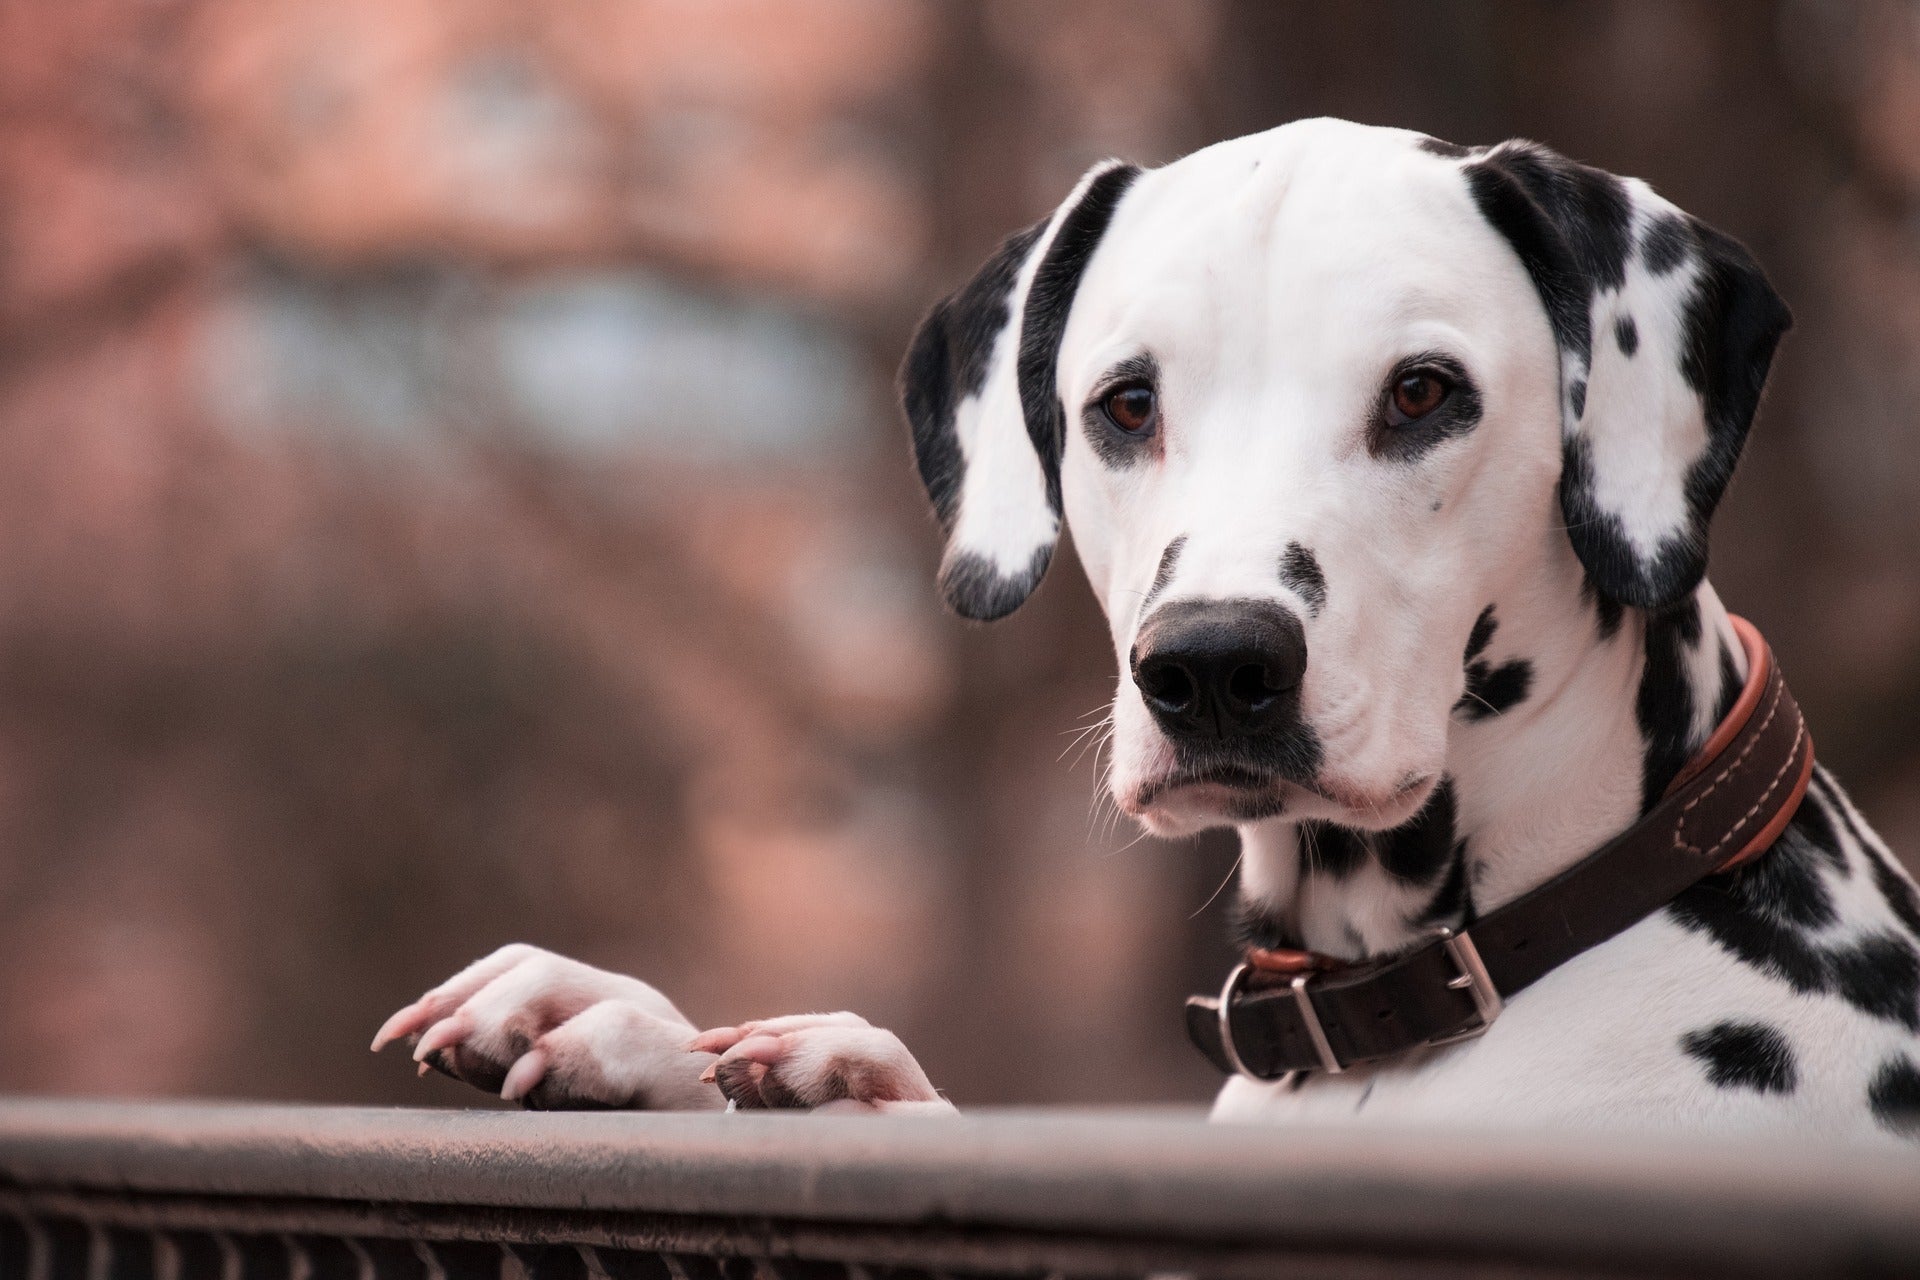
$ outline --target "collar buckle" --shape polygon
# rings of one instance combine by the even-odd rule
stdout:
[[[1460,974],[1446,984],[1449,989],[1465,989],[1470,992],[1479,1019],[1475,1024],[1457,1032],[1426,1041],[1428,1047],[1451,1045],[1483,1036],[1504,1009],[1504,1002],[1493,982],[1469,933],[1441,926],[1434,931]]]

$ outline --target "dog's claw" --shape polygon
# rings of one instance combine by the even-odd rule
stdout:
[[[549,1064],[546,1052],[539,1047],[535,1047],[519,1058],[506,1075],[499,1094],[504,1101],[520,1101],[544,1078]]]
[[[393,1042],[416,1030],[421,1011],[421,1002],[414,1002],[393,1013],[382,1025],[371,1042],[370,1051],[377,1053]]]
[[[446,1018],[436,1023],[422,1035],[412,1055],[416,1062],[423,1062],[432,1054],[442,1049],[456,1045],[467,1035],[467,1027],[457,1018]]]
[[[746,1032],[746,1028],[729,1026],[710,1029],[702,1032],[686,1044],[685,1048],[687,1052],[724,1053],[739,1041]]]

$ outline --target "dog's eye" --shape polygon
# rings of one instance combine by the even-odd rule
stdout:
[[[1432,369],[1414,369],[1398,375],[1392,385],[1387,408],[1387,423],[1392,426],[1403,426],[1417,421],[1434,412],[1446,399],[1453,386],[1441,375]]]
[[[1136,435],[1146,433],[1153,425],[1157,404],[1156,394],[1151,387],[1137,384],[1119,388],[1109,393],[1102,402],[1102,409],[1109,420],[1122,431]]]

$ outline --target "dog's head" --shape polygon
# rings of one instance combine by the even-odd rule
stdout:
[[[1471,151],[1406,132],[1308,120],[1209,148],[1156,171],[1106,163],[1087,174],[1050,219],[1012,237],[967,285],[935,306],[913,341],[901,378],[920,471],[948,538],[940,585],[955,611],[983,621],[1010,613],[1038,584],[1065,520],[1109,620],[1120,665],[1110,786],[1120,806],[1163,834],[1286,814],[1378,830],[1415,814],[1439,780],[1466,680],[1462,661],[1487,601],[1584,585],[1601,612],[1658,607],[1690,593],[1704,575],[1707,524],[1734,467],[1787,313],[1745,250],[1649,190],[1522,142]]]

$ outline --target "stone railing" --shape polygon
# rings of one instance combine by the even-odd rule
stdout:
[[[266,1280],[648,1277],[652,1280],[759,1280],[763,1277],[985,1275],[1387,1276],[1392,1275],[1920,1275],[1920,1156],[1901,1153],[1393,1131],[1290,1131],[1206,1125],[1183,1113],[1001,1112],[956,1119],[477,1112],[0,1100],[0,1280]]]

